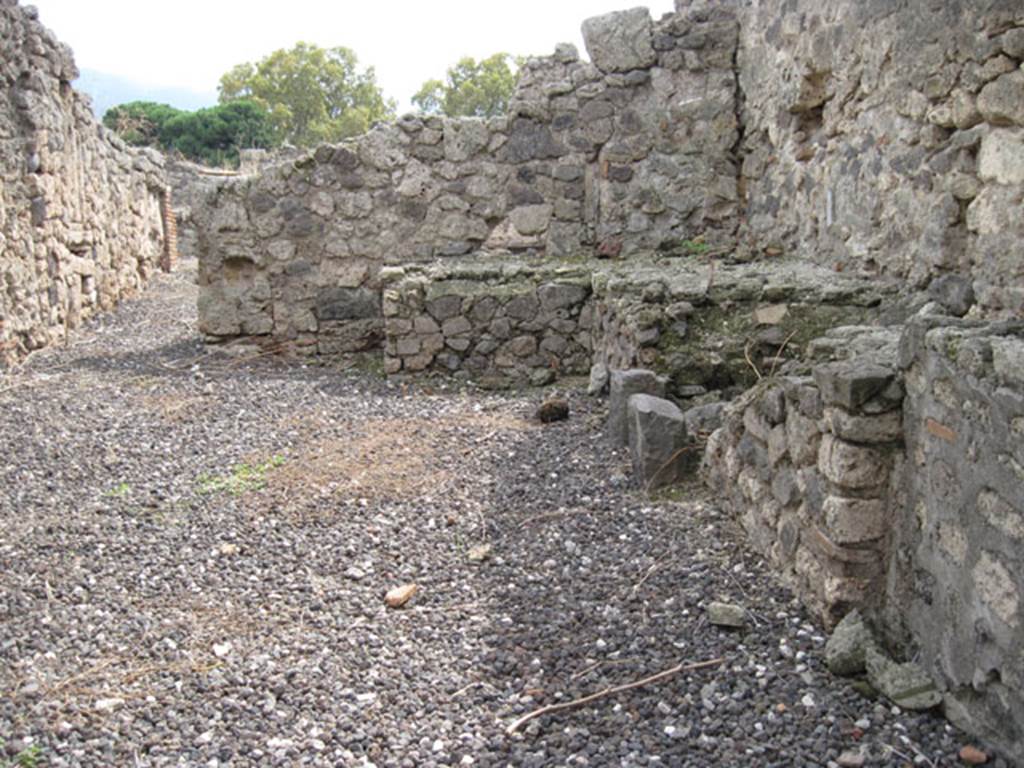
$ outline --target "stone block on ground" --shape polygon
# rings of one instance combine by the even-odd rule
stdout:
[[[942,698],[933,681],[921,667],[913,663],[897,663],[880,651],[869,647],[865,656],[865,663],[868,679],[872,686],[896,705],[909,710],[925,710],[933,708],[941,702]]]
[[[746,611],[740,606],[717,601],[710,603],[707,607],[707,614],[708,620],[712,625],[738,629],[744,627],[746,623]]]
[[[643,394],[634,394],[628,400],[628,431],[630,451],[635,475],[645,489],[650,490],[677,482],[685,474],[687,463],[687,438],[683,415],[679,408],[667,400]]]
[[[592,366],[590,370],[588,387],[587,391],[588,395],[596,396],[602,394],[607,389],[609,380],[609,371],[606,365],[598,363]]]
[[[825,647],[825,663],[833,674],[841,676],[850,676],[862,673],[865,669],[866,650],[874,645],[874,638],[858,610],[853,610],[844,617],[835,628]]]
[[[648,394],[659,398],[664,397],[667,380],[646,369],[612,370],[609,375],[609,412],[607,428],[608,435],[616,445],[627,445],[629,440],[629,426],[627,409],[630,396],[637,394]]]

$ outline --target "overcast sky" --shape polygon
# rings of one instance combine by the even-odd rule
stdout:
[[[153,86],[176,86],[204,92],[215,91],[220,76],[235,64],[258,60],[274,50],[290,47],[299,40],[327,47],[343,45],[354,50],[363,65],[374,65],[381,88],[404,108],[425,79],[442,77],[447,67],[466,54],[478,58],[500,51],[526,55],[551,53],[558,42],[575,42],[585,56],[579,29],[584,18],[639,4],[634,0],[398,0],[296,0],[262,3],[257,0],[174,0],[168,4],[143,0],[32,0],[39,9],[41,21],[73,48],[79,66],[125,77]],[[655,19],[672,10],[673,0],[652,0],[646,3]]]

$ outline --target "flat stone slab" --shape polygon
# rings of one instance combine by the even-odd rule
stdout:
[[[743,628],[746,624],[746,611],[740,606],[717,601],[709,603],[706,610],[709,621],[712,625],[737,629]]]
[[[874,649],[868,649],[865,658],[868,679],[872,686],[895,704],[905,709],[914,710],[925,710],[933,708],[941,702],[942,698],[933,681],[921,667],[912,663],[897,663],[881,652]]]
[[[873,363],[853,360],[816,366],[813,372],[814,379],[820,390],[825,403],[838,405],[849,411],[855,411],[870,399],[883,392],[895,379],[895,371],[891,368]]]

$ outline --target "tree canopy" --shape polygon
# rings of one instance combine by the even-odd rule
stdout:
[[[160,146],[160,134],[165,124],[171,119],[185,113],[166,104],[144,101],[135,101],[111,107],[103,116],[102,121],[104,125],[117,133],[126,142],[135,146]]]
[[[291,50],[282,49],[275,51],[257,63],[239,64],[221,77],[219,88],[221,105],[240,99],[251,99],[267,112],[278,139],[299,146],[335,141],[364,132],[376,121],[393,117],[395,108],[393,101],[386,99],[377,84],[373,68],[359,69],[356,55],[349,48],[339,47],[326,49],[299,41]]]
[[[270,148],[277,144],[273,127],[264,109],[252,100],[240,100],[218,106],[180,114],[167,121],[161,133],[161,143],[167,149],[173,149],[190,158],[204,163],[217,165],[237,163],[239,148]]]
[[[467,116],[488,117],[504,114],[516,83],[518,60],[505,53],[497,53],[478,62],[471,57],[464,57],[447,70],[445,81],[434,79],[426,81],[418,92],[412,97],[412,101],[425,113],[452,116]]]
[[[151,146],[167,151],[176,150],[189,159],[208,164],[220,165],[237,163],[239,150],[245,148],[269,148],[275,146],[275,133],[268,116],[261,106],[250,100],[240,100],[231,103],[190,112],[151,102],[133,102],[113,107],[104,114],[103,123],[116,132],[128,143],[138,146]]]

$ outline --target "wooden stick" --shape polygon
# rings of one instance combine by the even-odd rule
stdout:
[[[773,378],[778,360],[789,343],[797,333],[797,329],[793,329],[786,337],[776,353],[775,358],[770,369],[768,377]]]
[[[520,717],[506,728],[506,734],[510,735],[516,732],[524,725],[531,720],[541,716],[582,706],[597,700],[622,692],[659,682],[681,672],[694,670],[719,665],[725,662],[724,656],[715,659],[695,663],[681,664],[661,672],[631,683],[607,688],[599,692],[572,701],[549,705],[540,708]]]
[[[633,585],[630,591],[635,594],[640,588],[674,553],[670,552],[655,561],[648,569],[640,581]]]
[[[588,666],[579,672],[573,674],[569,679],[575,680],[586,675],[602,666],[606,666],[628,664],[634,663],[638,660],[631,658],[624,659],[607,659],[598,661]]]
[[[650,494],[652,485],[662,472],[669,468],[675,460],[685,453],[703,449],[703,447],[695,444],[685,446],[675,451],[655,472],[647,482],[644,487],[644,492]]]
[[[758,381],[762,381],[763,377],[760,371],[751,359],[749,352],[751,345],[749,341],[744,348],[744,356],[747,363],[755,373]]]

